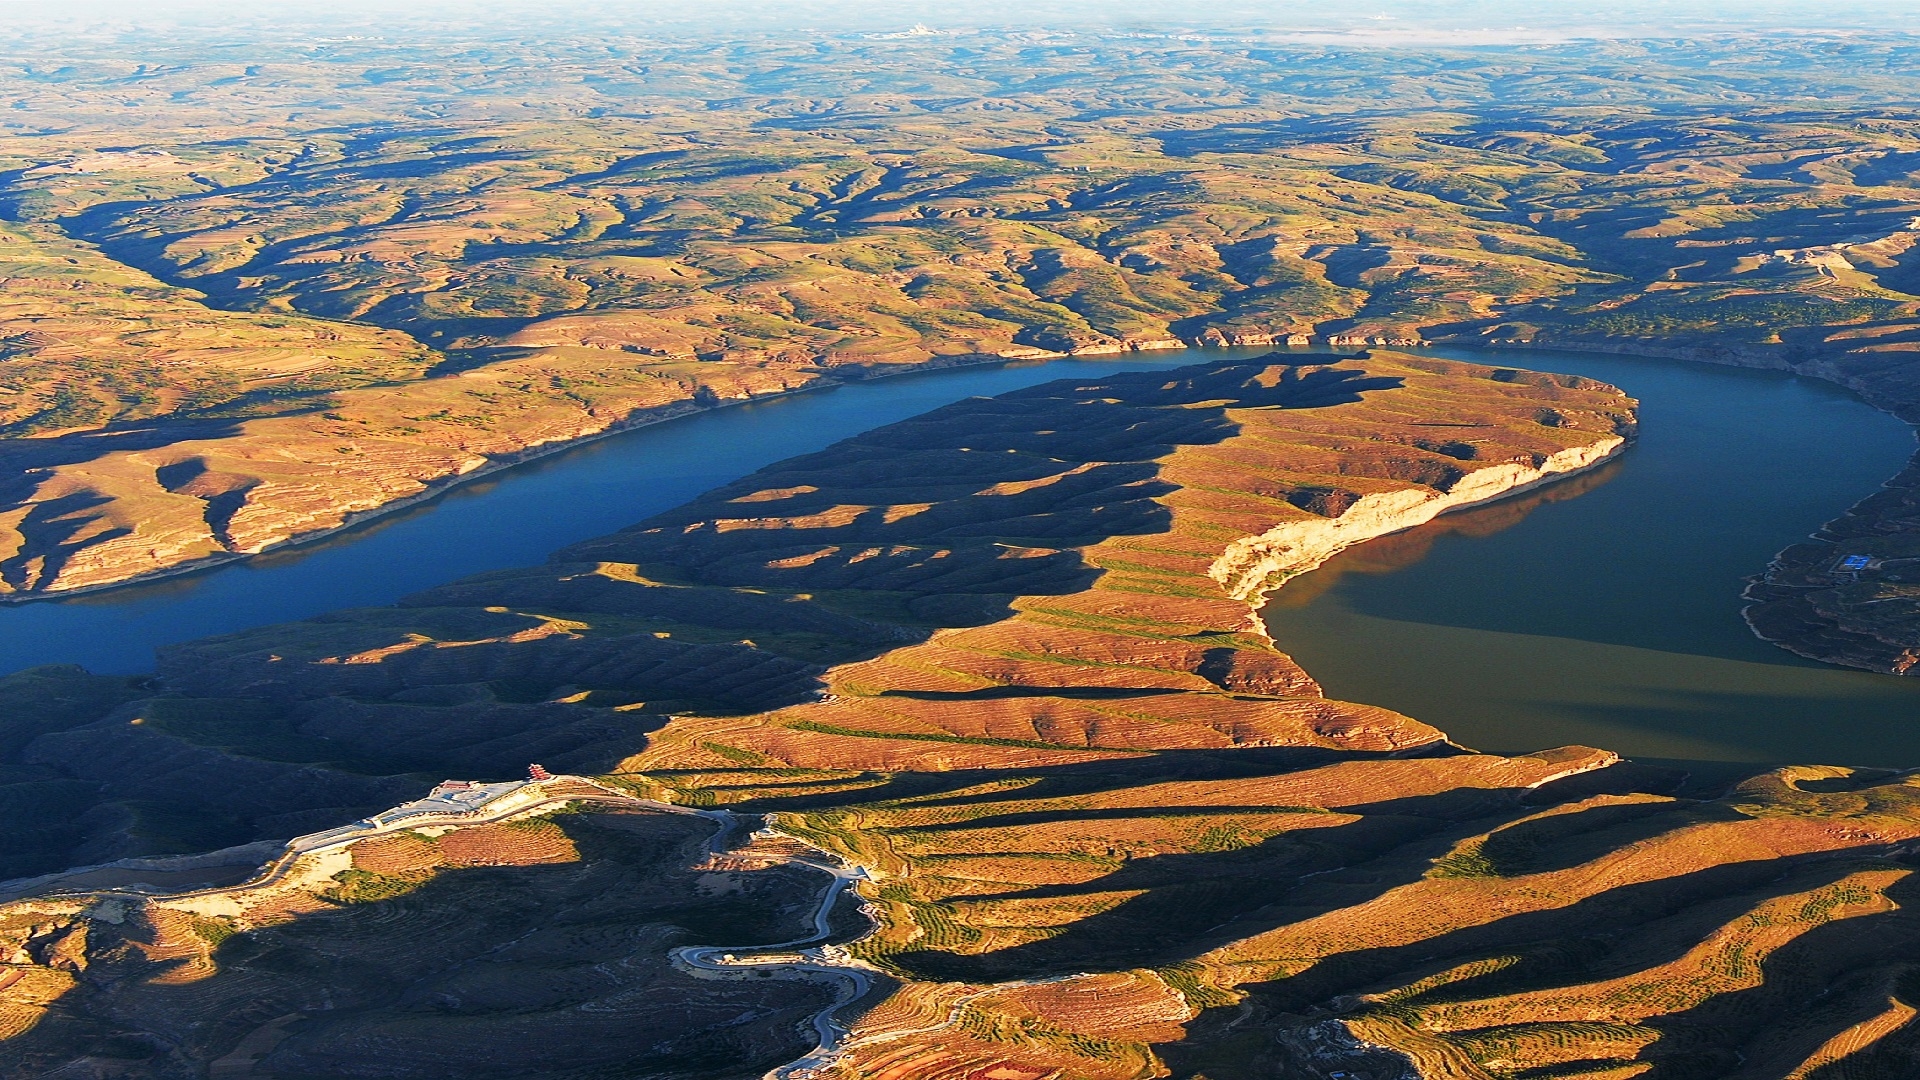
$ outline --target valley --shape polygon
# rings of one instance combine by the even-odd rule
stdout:
[[[92,1080],[524,1079],[1037,1080],[1900,1080],[1920,1072],[1915,736],[1920,674],[1920,364],[1920,47],[1900,30],[1467,33],[1054,23],[832,30],[579,12],[536,31],[497,11],[371,16],[343,4],[315,24],[281,11],[152,27],[89,16],[55,39],[0,25],[0,301],[0,839],[0,1074]]]
[[[343,794],[398,803],[416,781],[378,779],[381,767],[497,774],[534,755],[647,799],[745,814],[862,869],[877,929],[840,931],[849,956],[883,974],[820,1069],[833,1076],[1290,1075],[1304,1067],[1372,1075],[1720,1074],[1743,1056],[1769,1069],[1909,1060],[1898,1034],[1866,1041],[1852,1030],[1901,1031],[1904,849],[1920,832],[1903,775],[1828,767],[1680,772],[1579,745],[1506,757],[1467,751],[1418,719],[1328,697],[1250,621],[1259,591],[1331,554],[1346,514],[1353,543],[1446,505],[1449,490],[1487,498],[1604,460],[1635,431],[1630,400],[1600,382],[1382,352],[1317,364],[1227,361],[974,398],[759,472],[625,531],[569,548],[545,566],[479,576],[406,601],[172,649],[160,674],[169,691],[38,742],[37,758],[99,764],[96,781],[158,795],[139,762],[174,761],[165,792],[270,800],[266,805],[195,803],[195,821],[249,813],[270,829]],[[454,833],[361,841],[344,870],[317,875],[271,912],[242,912],[219,950],[183,966],[170,931],[108,931],[106,901],[21,899],[0,911],[25,936],[15,964],[45,990],[0,1051],[17,1064],[81,1055],[110,1074],[166,1076],[245,1057],[252,1075],[280,1075],[343,1052],[392,1076],[434,1074],[405,1048],[461,1015],[494,1015],[466,990],[451,1015],[427,998],[359,999],[336,1018],[290,997],[272,1034],[174,1035],[156,992],[175,978],[208,994],[247,971],[253,946],[392,921],[412,937],[469,941],[428,927],[479,902],[430,851],[475,845]],[[487,858],[487,888],[505,896],[591,872],[595,812],[535,819]],[[780,980],[701,984],[750,996],[754,1016],[832,994]],[[712,855],[690,850],[658,865],[771,866],[759,840]],[[182,769],[268,770],[252,785],[182,784]],[[561,945],[534,936],[515,946],[530,964],[566,963]],[[406,978],[448,985],[461,963],[451,954]],[[463,1059],[470,1073],[530,1067],[493,1051]],[[698,1070],[667,1054],[648,1068]]]
[[[503,45],[462,56],[370,42],[280,53],[237,73],[184,40],[147,42],[169,74],[128,80],[78,49],[57,79],[0,71],[37,120],[0,128],[0,215],[9,221],[4,274],[26,304],[0,328],[11,400],[0,451],[20,474],[0,516],[0,592],[16,600],[113,587],[308,542],[579,440],[703,408],[905,370],[1206,345],[1536,344],[1805,370],[1904,414],[1920,396],[1904,361],[1920,338],[1920,300],[1907,292],[1915,218],[1913,122],[1886,113],[1872,49],[1844,72],[1819,63],[1797,83],[1782,72],[1806,59],[1792,44],[1703,38],[1678,53],[1622,41],[1523,52],[1541,74],[1524,110],[1503,97],[1501,50],[1432,54],[1340,53],[1347,79],[1315,82],[1327,56],[1311,48],[1007,38],[984,32],[964,40],[831,40],[828,83],[797,84],[791,43],[749,43],[724,75],[706,69],[699,46],[666,40],[640,46],[648,75],[615,91],[564,46]],[[396,51],[475,80],[456,109],[432,78],[359,79]],[[1829,597],[1794,626],[1882,614]],[[1578,104],[1594,76],[1617,96],[1608,114]],[[1730,104],[1702,91],[1705,67],[1740,99]],[[325,99],[325,123],[286,118]]]

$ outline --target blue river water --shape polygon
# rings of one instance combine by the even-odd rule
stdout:
[[[1641,399],[1642,437],[1620,460],[1592,474],[1358,547],[1278,591],[1263,612],[1271,634],[1336,696],[1391,707],[1433,723],[1470,747],[1513,752],[1579,741],[1642,756],[1739,761],[1783,760],[1920,766],[1920,680],[1838,670],[1800,660],[1752,637],[1739,618],[1741,580],[1899,470],[1914,447],[1911,429],[1834,386],[1788,375],[1658,360],[1535,351],[1441,351],[1439,355],[1588,375],[1620,386]],[[968,396],[995,394],[1051,380],[1174,367],[1268,349],[1191,351],[948,370],[839,386],[700,414],[620,434],[505,471],[326,540],[215,569],[104,593],[0,607],[0,672],[43,663],[78,663],[100,673],[149,671],[155,647],[347,607],[377,605],[472,573],[539,562],[561,545],[616,530],[763,466]]]
[[[485,571],[539,563],[561,546],[620,529],[769,464],[967,397],[994,395],[1060,378],[1099,377],[1122,371],[1185,366],[1209,358],[1262,355],[1267,349],[1208,349],[951,369],[823,388],[697,414],[595,440],[452,489],[439,498],[376,519],[318,542],[155,582],[68,598],[0,606],[0,673],[51,662],[79,664],[101,674],[151,671],[154,648],[349,607],[383,605],[426,588]]]

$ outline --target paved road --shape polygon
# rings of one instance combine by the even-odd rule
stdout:
[[[418,814],[385,824],[360,827],[348,826],[290,840],[286,851],[264,868],[260,877],[235,885],[179,892],[150,893],[123,889],[90,889],[46,895],[80,895],[93,896],[120,895],[147,898],[187,898],[266,888],[281,882],[301,856],[388,835],[438,825],[465,827],[491,823],[570,802],[600,801],[623,806],[639,803],[647,808],[712,816],[713,811],[696,811],[640,799],[608,790],[607,796],[559,795],[514,804],[490,812],[484,804],[475,813],[438,815]],[[578,777],[555,777],[559,779],[586,780]]]
[[[873,985],[872,974],[860,965],[818,948],[832,935],[831,915],[842,894],[855,882],[867,878],[864,869],[842,864],[824,851],[821,859],[789,858],[788,863],[820,871],[829,877],[812,918],[812,933],[785,943],[731,949],[724,947],[685,947],[672,951],[674,961],[690,972],[715,977],[739,977],[754,968],[776,967],[785,975],[830,978],[842,983],[834,1002],[813,1017],[819,1045],[807,1055],[766,1075],[772,1080],[802,1080],[835,1056],[848,1032],[837,1016],[841,1009],[866,995]],[[510,804],[490,811],[491,802],[464,813],[414,813],[392,822],[374,823],[380,815],[364,822],[297,838],[256,879],[234,886],[161,894],[112,889],[86,890],[70,895],[185,898],[270,888],[283,880],[302,856],[426,826],[472,827],[573,802],[588,801],[705,818],[717,826],[705,846],[710,856],[722,853],[743,822],[732,810],[693,808],[641,798],[585,778],[566,776],[554,779],[579,781],[601,789],[606,795],[557,795],[524,802],[506,799],[521,788],[510,789],[491,801]]]
[[[767,1080],[801,1080],[836,1057],[849,1031],[837,1016],[842,1009],[865,996],[873,986],[872,974],[863,967],[811,946],[823,945],[832,934],[831,915],[842,894],[857,881],[866,879],[865,869],[793,857],[788,864],[811,868],[830,875],[813,916],[813,932],[805,937],[770,945],[738,948],[715,946],[673,949],[673,960],[691,973],[733,978],[755,968],[777,968],[783,975],[832,978],[841,983],[834,1002],[814,1016],[817,1048],[798,1060],[767,1073]]]

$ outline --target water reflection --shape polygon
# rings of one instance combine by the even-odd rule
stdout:
[[[1261,611],[1306,607],[1339,584],[1346,575],[1390,575],[1411,567],[1427,558],[1437,540],[1449,536],[1483,539],[1514,527],[1540,506],[1577,498],[1617,478],[1623,465],[1617,458],[1565,480],[1492,503],[1446,514],[1424,525],[1371,540],[1338,553],[1314,571],[1265,596]]]
[[[1920,762],[1920,681],[1827,667],[1764,664],[1567,639],[1396,621],[1353,612],[1335,596],[1304,608],[1275,612],[1268,620],[1277,638],[1337,697],[1383,704],[1436,724],[1464,745],[1496,752],[1519,752],[1566,744],[1599,746],[1639,757],[1745,762],[1787,762],[1908,766]]]
[[[1920,764],[1920,680],[1832,668],[1798,658],[1754,638],[1739,617],[1741,586],[1780,548],[1803,537],[1897,471],[1912,450],[1911,430],[1833,387],[1778,374],[1619,358],[1558,354],[1527,357],[1530,366],[1585,375],[1617,384],[1642,400],[1640,442],[1601,471],[1352,548],[1270,595],[1260,614],[1275,640],[1337,697],[1390,707],[1441,727],[1460,743],[1500,753],[1579,743],[1644,757],[1733,762],[1808,762],[1906,767]]]

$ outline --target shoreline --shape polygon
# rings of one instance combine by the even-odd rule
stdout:
[[[1909,404],[1886,397],[1813,356],[1791,358],[1785,346],[1775,350],[1631,341],[1496,341],[1371,339],[1334,334],[1241,341],[1202,337],[1097,345],[1065,352],[1036,349],[994,354],[963,354],[912,364],[879,365],[846,373],[829,368],[807,385],[768,394],[702,402],[696,396],[629,415],[592,434],[551,442],[492,459],[469,472],[442,477],[419,492],[346,516],[340,524],[275,541],[254,552],[225,552],[107,582],[62,589],[0,594],[0,605],[26,605],[92,597],[215,571],[265,555],[292,552],[351,534],[355,530],[434,501],[474,481],[557,456],[581,446],[662,423],[739,406],[894,377],[1070,359],[1113,359],[1132,353],[1203,352],[1228,348],[1262,349],[1305,357],[1345,349],[1396,348],[1443,348],[1478,354],[1490,362],[1492,353],[1516,350],[1624,356],[1790,373],[1841,387],[1871,406],[1920,429],[1920,402]],[[1762,634],[1747,617],[1751,606],[1742,609],[1743,621],[1757,639],[1814,661],[1845,667],[1865,667],[1805,652],[1785,640]],[[1754,581],[1764,581],[1785,549],[1751,575]],[[1854,503],[1873,498],[1901,475],[1897,473]],[[1551,474],[1528,484],[1548,483],[1564,474]]]
[[[1751,370],[1777,371],[1826,382],[1849,391],[1868,404],[1915,427],[1920,438],[1920,401],[1902,402],[1883,396],[1854,378],[1831,368],[1831,358],[1805,354],[1798,359],[1786,355],[1787,346],[1778,346],[1779,353],[1748,346],[1719,346],[1695,344],[1664,345],[1644,340],[1598,341],[1579,339],[1560,341],[1549,337],[1545,340],[1521,342],[1436,340],[1425,343],[1430,346],[1455,347],[1489,351],[1524,350],[1626,356],[1697,363]],[[1798,364],[1807,365],[1815,370],[1803,370]]]
[[[104,583],[61,589],[0,593],[0,605],[56,601],[142,585],[218,569],[264,555],[286,551],[333,538],[397,512],[428,503],[471,482],[595,442],[662,423],[739,406],[785,399],[806,393],[908,375],[1066,358],[1072,354],[1013,356],[970,354],[957,362],[894,365],[857,379],[828,374],[802,387],[762,395],[698,404],[694,397],[628,416],[595,433],[538,445],[492,459],[485,465],[429,483],[425,490],[360,511],[350,512],[340,524],[278,540],[252,552],[226,552]]]
[[[1267,348],[1279,352],[1383,347],[1394,348],[1456,344],[1448,342],[1401,340],[1373,342],[1330,335],[1311,342],[1290,339],[1256,342],[1168,339],[1090,346],[1063,352],[1038,349],[998,354],[964,354],[912,364],[877,365],[856,378],[835,374],[832,369],[805,386],[768,394],[701,404],[694,397],[631,415],[595,433],[538,445],[492,459],[485,465],[430,482],[424,490],[365,510],[349,512],[339,524],[277,540],[251,552],[227,551],[101,583],[65,588],[0,593],[0,606],[53,602],[160,582],[218,569],[265,555],[292,550],[340,536],[387,516],[430,502],[471,482],[599,441],[657,424],[737,406],[779,400],[816,391],[917,374],[1081,358],[1118,358],[1133,353],[1185,352],[1237,348]]]
[[[502,455],[475,469],[430,482],[425,490],[365,510],[350,512],[340,524],[275,541],[252,552],[225,552],[103,583],[61,589],[0,593],[0,606],[52,602],[139,586],[215,570],[264,555],[292,550],[339,536],[392,514],[430,502],[473,481],[563,453],[591,443],[666,422],[740,406],[782,400],[807,393],[913,375],[1080,358],[1117,358],[1131,354],[1223,348],[1261,348],[1269,346],[1201,343],[1170,345],[1148,342],[1149,347],[1096,347],[1068,352],[1033,351],[1014,354],[961,354],[950,360],[933,360],[912,364],[877,365],[858,377],[835,375],[830,368],[820,378],[804,386],[762,395],[698,404],[697,397],[657,407],[619,420],[598,432],[529,447],[511,455]],[[1277,351],[1290,346],[1274,345]]]

